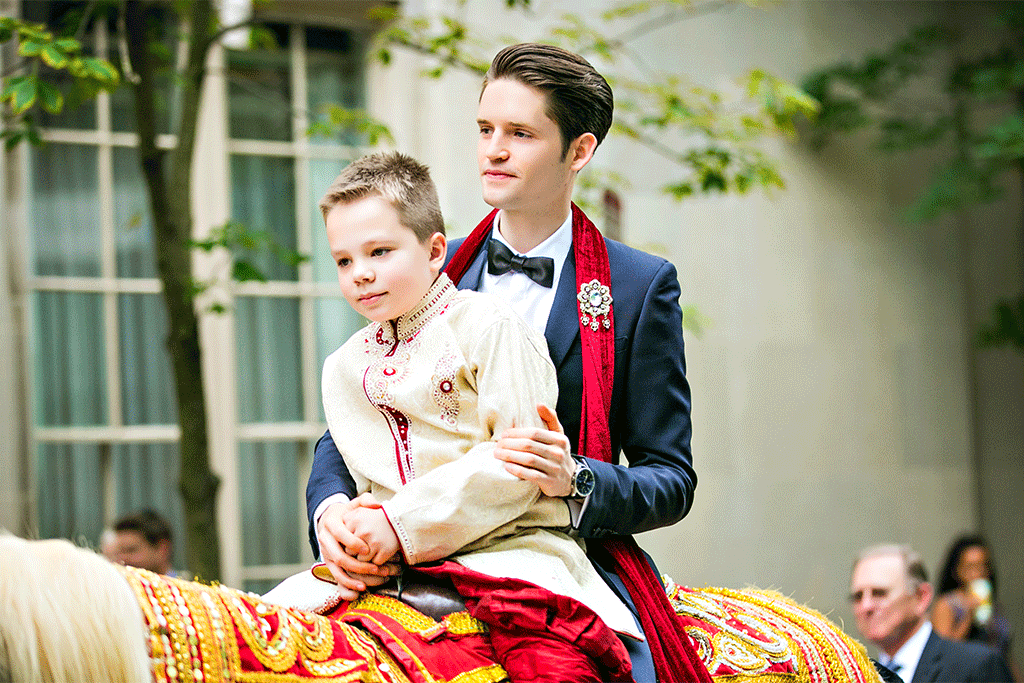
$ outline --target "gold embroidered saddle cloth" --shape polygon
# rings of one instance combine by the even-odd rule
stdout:
[[[486,626],[462,610],[436,620],[384,595],[368,595],[351,604],[340,603],[330,616],[273,604],[255,595],[218,585],[212,586],[175,579],[124,566],[121,570],[136,595],[145,619],[153,680],[159,682],[218,683],[232,681],[278,683],[310,680],[439,683],[488,683],[507,680],[507,673],[494,661]],[[668,596],[684,629],[713,678],[736,683],[755,681],[766,683],[881,683],[864,649],[821,614],[772,591],[682,588],[664,576]]]
[[[494,683],[507,680],[506,672],[494,659],[485,625],[463,612],[454,613],[437,622],[395,599],[370,594],[351,604],[340,604],[338,613],[328,616],[272,604],[253,594],[218,585],[213,586],[179,580],[130,567],[120,567],[139,601],[147,627],[152,680],[159,683],[226,683],[234,680],[255,683],[298,683],[305,680],[356,681],[391,683]]]
[[[864,647],[846,634],[819,612],[799,604],[776,592],[753,589],[735,590],[720,588],[693,589],[676,585],[669,577],[663,576],[668,594],[685,632],[695,644],[699,655],[713,678],[721,678],[731,682],[756,681],[763,683],[859,683],[880,681]]]

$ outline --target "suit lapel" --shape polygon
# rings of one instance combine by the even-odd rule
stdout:
[[[560,275],[559,282],[545,330],[546,337],[552,362],[556,368],[560,367],[573,342],[579,336],[578,309],[576,294],[576,274],[573,250],[570,249]]]
[[[457,285],[457,289],[464,289],[479,290],[485,265],[487,261],[486,254],[486,245],[478,251],[476,256]]]
[[[939,676],[942,671],[942,667],[941,663],[943,652],[940,641],[935,633],[931,633],[923,650],[913,677],[912,683],[931,683],[939,680]]]

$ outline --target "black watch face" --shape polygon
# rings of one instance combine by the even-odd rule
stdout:
[[[594,488],[595,484],[594,472],[587,468],[580,468],[576,474],[574,482],[574,487],[576,491],[576,495],[580,497],[584,497],[590,494]]]

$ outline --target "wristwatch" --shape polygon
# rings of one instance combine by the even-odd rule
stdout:
[[[570,498],[584,498],[590,494],[595,488],[595,477],[593,471],[587,466],[582,458],[573,457],[577,464],[570,481],[571,487]]]

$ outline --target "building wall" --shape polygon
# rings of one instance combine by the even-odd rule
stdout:
[[[1020,670],[1024,658],[1024,644],[1020,636],[1024,623],[1024,553],[1020,552],[1019,530],[1024,527],[1021,485],[1024,480],[1024,460],[1021,456],[1024,440],[1024,364],[1020,350],[1002,349],[974,349],[970,354],[973,378],[973,442],[977,476],[979,527],[993,545],[995,565],[998,572],[998,596],[1018,634],[1014,641],[1014,658]],[[1019,175],[1006,181],[1004,197],[992,204],[976,208],[964,216],[967,234],[969,321],[972,330],[992,320],[992,306],[999,299],[1014,299],[1024,293],[1024,178]],[[993,3],[960,2],[954,14],[957,25],[965,27],[964,56],[969,58],[997,28],[992,24]],[[1008,113],[1001,106],[978,112],[981,120],[995,121]]]

